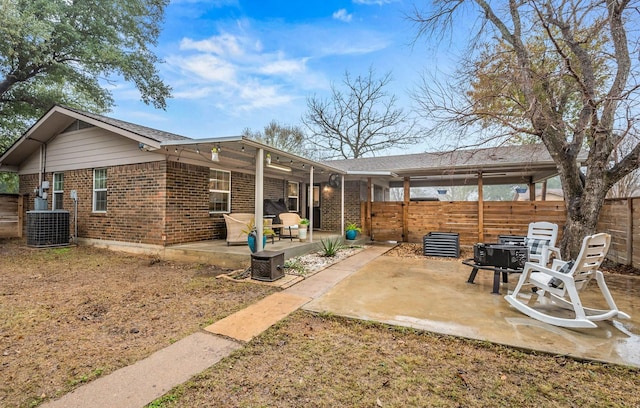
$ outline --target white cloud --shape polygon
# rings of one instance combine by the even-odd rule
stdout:
[[[290,75],[296,73],[304,72],[306,68],[306,59],[293,60],[291,59],[280,59],[269,63],[259,68],[258,72],[269,75],[277,75],[281,74],[286,75]]]
[[[200,54],[184,57],[171,57],[167,62],[178,66],[189,74],[194,74],[205,81],[220,82],[234,82],[236,77],[236,68],[229,62],[214,55],[206,54]]]
[[[246,27],[239,27],[242,31],[238,34],[229,31],[200,40],[186,37],[181,40],[175,53],[165,58],[169,69],[178,78],[172,82],[174,98],[183,100],[210,99],[212,104],[229,115],[241,117],[244,112],[282,107],[301,97],[296,90],[304,88],[313,81],[307,67],[308,56],[292,57],[291,52],[278,49],[273,39],[261,38],[247,33]]]
[[[347,13],[346,9],[343,8],[338,10],[333,13],[332,17],[337,20],[345,22],[350,22],[352,19],[352,14]]]
[[[215,93],[215,87],[204,87],[198,86],[196,87],[181,87],[181,90],[173,93],[173,97],[177,99],[201,99],[206,98]]]
[[[292,96],[283,94],[277,86],[265,86],[255,82],[250,82],[243,85],[240,89],[240,95],[245,102],[242,106],[242,109],[246,110],[250,110],[276,106],[284,105],[290,102],[293,98]]]
[[[180,46],[180,50],[190,50],[221,55],[239,56],[243,54],[243,51],[240,38],[229,34],[222,34],[222,35],[210,37],[209,39],[197,41],[187,38],[182,39]]]

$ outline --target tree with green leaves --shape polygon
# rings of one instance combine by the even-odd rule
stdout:
[[[360,75],[354,78],[348,71],[344,74],[343,91],[335,85],[331,85],[331,98],[324,99],[314,96],[307,99],[308,110],[302,120],[313,135],[308,139],[321,153],[325,159],[342,159],[366,157],[396,147],[400,147],[417,143],[421,139],[414,133],[415,121],[401,108],[396,108],[397,97],[387,92],[386,88],[391,80],[391,74],[387,73],[381,77],[376,77],[374,71],[371,67],[366,75]]]
[[[18,135],[56,103],[100,113],[107,111],[114,103],[110,92],[102,85],[107,81],[122,78],[135,84],[144,102],[164,110],[171,88],[164,84],[157,72],[158,59],[150,48],[156,44],[168,0],[0,0],[0,152],[5,150]]]
[[[305,147],[305,135],[302,129],[298,126],[284,125],[272,120],[264,129],[262,132],[258,131],[253,131],[249,128],[245,128],[241,135],[274,147],[278,149],[299,155],[303,155],[307,157],[312,157],[314,153]]]
[[[595,232],[600,211],[607,193],[616,183],[640,166],[640,145],[638,137],[638,111],[640,99],[640,83],[637,45],[640,33],[636,28],[638,5],[631,0],[608,1],[588,0],[535,0],[524,2],[488,2],[484,0],[436,0],[426,13],[416,10],[412,17],[421,35],[436,38],[458,24],[466,28],[464,32],[471,33],[469,51],[460,63],[456,78],[448,83],[424,80],[417,100],[439,131],[451,135],[451,124],[473,130],[476,137],[484,137],[474,144],[490,141],[506,143],[526,139],[544,143],[557,167],[563,189],[567,216],[561,247],[563,256],[568,258],[576,256],[584,236]],[[631,140],[631,146],[624,155],[616,157],[614,153],[622,138]],[[477,30],[471,32],[468,27],[470,21],[466,12],[477,16]],[[585,162],[579,162],[579,155],[585,148],[588,154]]]

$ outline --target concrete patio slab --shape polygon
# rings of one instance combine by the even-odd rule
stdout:
[[[503,297],[507,289],[513,289],[519,275],[512,275],[508,285],[502,284],[502,295],[491,294],[494,273],[478,273],[475,285],[466,282],[471,269],[458,261],[402,258],[380,256],[335,286],[324,295],[305,305],[303,309],[316,312],[328,312],[340,315],[421,329],[517,347],[593,360],[640,367],[640,278],[607,274],[606,280],[619,309],[631,315],[631,320],[616,319],[597,323],[599,328],[575,330],[552,326],[525,316],[509,305]],[[594,281],[583,296],[583,303],[599,302],[599,292]]]

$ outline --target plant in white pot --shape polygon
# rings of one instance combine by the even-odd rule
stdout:
[[[298,228],[299,236],[300,240],[306,240],[307,236],[307,229],[310,223],[308,219],[304,218],[303,218],[299,221]]]

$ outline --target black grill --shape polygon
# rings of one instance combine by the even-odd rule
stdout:
[[[265,199],[263,203],[263,213],[265,218],[272,218],[274,219],[273,223],[279,224],[281,222],[278,216],[280,213],[284,213],[288,212],[287,207],[283,199],[275,200],[269,199]]]
[[[501,268],[516,269],[522,269],[528,260],[528,247],[521,245],[513,245],[491,244],[480,243],[475,245],[474,246],[474,262],[479,265],[487,265]]]

